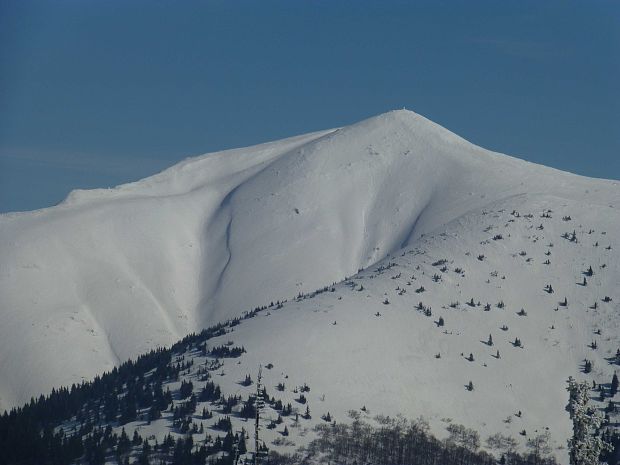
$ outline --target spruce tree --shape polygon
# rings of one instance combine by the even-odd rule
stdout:
[[[144,441],[143,444],[142,450],[138,458],[138,465],[150,465],[149,457],[151,450],[148,441]]]
[[[569,393],[569,402],[567,408],[573,423],[573,437],[568,440],[570,463],[572,465],[598,465],[601,452],[609,449],[609,444],[603,441],[601,437],[595,436],[601,425],[602,421],[602,416],[597,412],[595,408],[589,405],[589,392],[590,388],[588,382],[578,382],[569,376],[567,390]]]
[[[245,437],[245,430],[242,430],[242,431],[240,435],[238,445],[238,449],[237,449],[240,455],[247,453],[247,449]]]
[[[138,446],[142,443],[142,439],[139,435],[137,430],[134,430],[133,439],[132,437],[132,442],[134,446]]]

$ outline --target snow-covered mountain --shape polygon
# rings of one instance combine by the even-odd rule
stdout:
[[[55,386],[88,379],[126,359],[262,304],[309,292],[353,276],[317,298],[288,302],[283,308],[240,325],[231,339],[249,349],[237,365],[227,367],[221,383],[226,390],[240,389],[236,383],[260,364],[274,363],[268,383],[285,373],[296,383],[308,382],[323,400],[313,408],[340,416],[365,404],[373,413],[427,415],[437,425],[448,417],[488,433],[503,427],[513,434],[525,420],[528,429],[548,426],[562,440],[568,433],[564,379],[579,372],[584,357],[593,360],[597,382],[607,382],[614,368],[607,362],[620,343],[617,287],[620,283],[617,237],[620,221],[620,183],[585,178],[487,151],[412,112],[394,111],[347,127],[189,159],[155,176],[112,189],[72,192],[64,203],[46,210],[0,215],[0,408],[16,405]],[[581,286],[588,265],[595,273]],[[431,318],[415,307],[432,307]],[[520,409],[521,418],[503,422]],[[463,387],[471,380],[476,388],[470,392]],[[525,348],[512,347],[515,337]],[[597,350],[586,347],[596,339]],[[494,346],[485,345],[491,333]],[[436,326],[441,315],[446,325]],[[549,283],[553,293],[542,290]]]

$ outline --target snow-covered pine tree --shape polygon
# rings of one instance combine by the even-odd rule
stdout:
[[[609,444],[603,441],[601,437],[595,435],[601,425],[603,418],[601,414],[593,407],[589,405],[589,393],[590,387],[588,382],[579,382],[569,376],[567,390],[569,393],[569,402],[567,407],[571,418],[573,422],[573,437],[568,440],[570,463],[572,465],[598,465],[601,452],[609,449]]]

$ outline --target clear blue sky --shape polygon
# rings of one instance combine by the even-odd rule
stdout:
[[[584,175],[620,179],[620,7],[617,1],[380,1],[281,1],[29,0],[0,0],[0,212],[40,208],[60,202],[72,188],[107,187],[153,174],[187,156],[266,141],[315,130],[345,125],[394,108],[406,107],[485,147]]]

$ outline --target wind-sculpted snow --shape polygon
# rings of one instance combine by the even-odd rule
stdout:
[[[111,189],[72,192],[64,203],[44,210],[0,215],[0,408],[15,405],[56,386],[87,379],[153,347],[170,344],[183,335],[271,301],[290,297],[339,281],[405,247],[419,246],[422,237],[465,215],[506,199],[514,199],[526,193],[532,203],[544,196],[550,208],[580,203],[582,211],[591,213],[591,228],[598,229],[599,218],[609,214],[612,219],[620,202],[620,188],[617,182],[584,178],[484,150],[410,111],[393,111],[344,128],[310,134],[248,148],[215,153],[189,159],[157,175]]]

